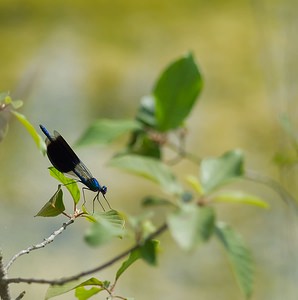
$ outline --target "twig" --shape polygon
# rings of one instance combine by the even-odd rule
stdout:
[[[95,273],[100,271],[112,265],[118,261],[125,257],[131,252],[141,247],[141,244],[135,244],[135,245],[121,253],[105,263],[92,269],[79,273],[76,275],[55,280],[36,279],[32,278],[33,279],[21,278],[13,278],[7,279],[5,280],[6,284],[15,283],[27,283],[29,284],[34,283],[43,284],[58,285],[62,285],[69,282],[80,279],[81,277]],[[145,241],[150,240],[154,238],[162,233],[166,230],[168,229],[167,224],[162,224],[164,225],[160,226],[157,230],[147,237]]]
[[[19,294],[19,296],[14,300],[19,300],[23,298],[26,292],[24,290],[23,292]]]
[[[2,251],[0,251],[0,298],[3,300],[10,300],[11,298],[9,292],[8,284],[6,281],[7,273],[3,265],[3,260]]]
[[[283,200],[286,204],[290,206],[294,206],[297,210],[296,204],[296,201],[294,197],[287,192],[278,182],[274,180],[269,177],[262,175],[248,169],[245,173],[244,178],[252,181],[255,182],[267,185],[267,186],[272,188]]]
[[[55,238],[57,236],[63,232],[66,228],[74,222],[74,219],[70,219],[65,223],[63,223],[62,227],[52,233],[48,238],[44,239],[44,241],[38,244],[31,246],[26,249],[25,249],[14,255],[4,268],[4,271],[7,272],[10,267],[16,259],[25,254],[27,254],[34,250],[36,250],[40,249],[44,247],[48,244],[52,242]]]
[[[169,142],[168,141],[165,145],[170,149],[175,152],[176,152],[177,156],[169,161],[168,163],[169,163],[172,165],[177,163],[184,158],[196,164],[200,164],[200,163],[202,159],[199,157],[185,150],[184,147],[178,148],[178,146],[173,143]]]

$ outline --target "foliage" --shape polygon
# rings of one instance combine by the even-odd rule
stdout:
[[[155,238],[167,228],[179,247],[186,251],[192,251],[215,238],[223,245],[243,295],[249,300],[253,291],[253,259],[243,240],[235,229],[218,220],[216,209],[216,202],[247,204],[265,208],[269,205],[258,197],[238,190],[223,190],[229,183],[245,178],[244,153],[238,149],[228,151],[218,157],[209,157],[202,159],[196,159],[194,154],[189,155],[182,146],[186,135],[185,124],[200,94],[203,84],[202,76],[191,52],[173,62],[162,72],[154,85],[151,95],[143,97],[134,119],[130,120],[96,120],[78,140],[77,145],[84,146],[95,144],[107,145],[123,135],[129,136],[127,144],[110,160],[109,165],[152,181],[160,188],[162,196],[146,196],[143,202],[144,208],[155,209],[162,207],[166,210],[165,224],[159,227],[153,224],[147,214],[135,217],[112,210],[94,214],[88,212],[84,204],[79,209],[80,191],[76,181],[67,177],[53,167],[49,168],[51,176],[59,181],[58,189],[46,204],[42,207],[37,216],[52,217],[62,214],[71,219],[83,218],[92,223],[84,236],[90,246],[97,247],[116,238],[127,239],[133,238],[135,245],[114,260],[126,257],[116,272],[114,282],[92,278],[85,280],[68,280],[62,285],[52,284],[46,293],[46,300],[73,290],[77,299],[88,299],[101,292],[107,292],[110,298],[117,297],[124,299],[128,298],[114,295],[117,282],[130,266],[140,259],[155,267],[157,263],[159,243]],[[191,159],[196,165],[199,160],[197,175],[184,176],[194,192],[189,192],[185,186],[177,179],[170,165],[165,162],[164,150],[167,146],[176,151],[179,159]],[[8,110],[21,122],[32,136],[41,151],[44,152],[45,145],[30,123],[21,115],[14,110],[14,102],[7,96],[1,95],[2,110]],[[65,211],[62,186],[66,188],[70,194],[75,208],[71,213]],[[170,136],[174,132],[180,137],[178,145],[172,142]],[[3,125],[1,132],[5,131]]]
[[[225,248],[232,267],[242,292],[248,299],[252,295],[253,275],[253,266],[252,257],[244,242],[243,241],[242,237],[229,226],[223,223],[218,223],[215,231],[217,236]]]
[[[37,132],[31,123],[27,120],[25,116],[16,111],[18,109],[24,104],[21,100],[14,100],[10,97],[8,92],[3,92],[5,93],[0,93],[0,142],[6,135],[8,131],[8,124],[10,116],[15,116],[18,121],[22,124],[31,136],[42,153],[46,154],[46,147],[44,142],[41,136]]]

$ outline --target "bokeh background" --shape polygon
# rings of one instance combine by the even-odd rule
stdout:
[[[297,199],[297,166],[279,170],[273,163],[274,154],[290,144],[279,123],[280,116],[286,113],[297,130],[297,52],[298,4],[293,0],[228,1],[170,0],[135,1],[77,0],[70,1],[0,0],[0,34],[1,38],[0,57],[0,91],[10,90],[13,97],[25,101],[21,111],[37,127],[41,122],[51,131],[56,128],[71,144],[75,142],[90,123],[97,118],[133,118],[141,97],[149,94],[158,75],[167,64],[190,50],[195,55],[204,78],[204,91],[188,122],[189,134],[186,148],[200,157],[217,155],[234,148],[241,148],[245,151],[247,168],[279,180]],[[62,224],[64,218],[33,218],[36,213],[56,190],[56,182],[48,176],[49,161],[41,155],[25,130],[15,119],[11,119],[8,135],[0,144],[0,203],[1,207],[0,230],[0,244],[6,260],[22,249],[41,241]],[[297,228],[297,215],[292,208],[284,204],[278,195],[268,187],[251,182],[242,182],[241,187],[250,192],[258,194],[271,204],[270,210],[232,205],[218,206],[219,218],[233,225],[243,235],[255,258],[256,263],[255,300],[274,299],[297,300],[298,261]],[[117,284],[119,294],[137,299],[195,299],[218,300],[242,299],[222,248],[215,240],[187,255],[177,248],[167,233],[161,237],[162,251],[157,269],[138,261]],[[10,270],[9,277],[58,278],[76,273],[104,262],[122,249],[124,242],[118,241],[100,248],[90,248],[83,242],[83,234],[88,225],[84,220],[79,220],[49,246],[19,259]],[[94,147],[77,149],[81,158],[101,183],[109,186],[109,200],[116,209],[131,214],[139,214],[141,196],[158,192],[154,185],[107,167],[106,163],[115,151],[122,146],[120,142],[104,148]],[[27,290],[26,299],[42,299],[47,287],[39,285],[12,285],[14,297],[23,290]],[[197,168],[187,161],[174,169],[182,180],[186,174],[197,174]],[[119,264],[95,276],[100,279],[112,280]],[[72,293],[56,299],[75,299]],[[103,294],[97,299],[106,299]]]

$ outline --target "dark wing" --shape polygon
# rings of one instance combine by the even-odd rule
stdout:
[[[46,141],[47,143],[47,154],[49,159],[55,168],[64,173],[70,172],[75,170],[75,167],[80,163],[80,159],[78,157],[72,149],[60,134],[56,131],[54,131],[54,138],[55,139]]]

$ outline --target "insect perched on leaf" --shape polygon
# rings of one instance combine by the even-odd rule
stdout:
[[[46,136],[47,154],[48,157],[53,166],[59,171],[74,176],[78,177],[80,182],[84,184],[87,188],[83,187],[83,196],[84,194],[84,189],[87,189],[97,193],[93,200],[93,204],[96,198],[103,209],[104,209],[99,199],[99,194],[101,193],[108,205],[111,210],[111,208],[105,196],[107,192],[107,187],[100,185],[96,178],[93,177],[91,173],[79,158],[61,135],[56,131],[54,131],[54,135],[51,135],[43,125],[39,125],[41,129]],[[84,198],[84,204],[85,202],[85,196]]]

